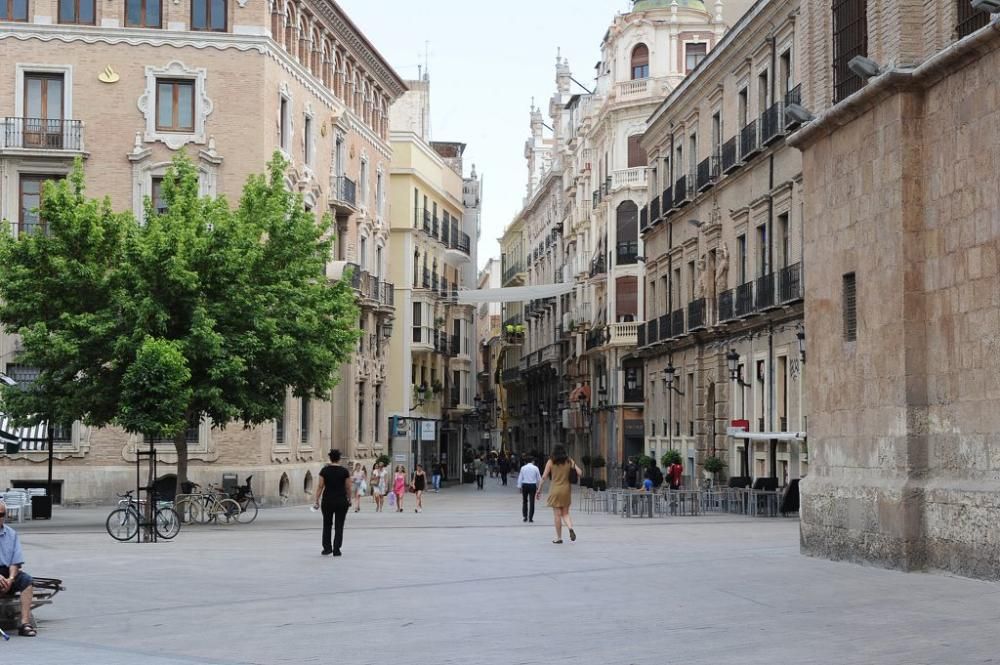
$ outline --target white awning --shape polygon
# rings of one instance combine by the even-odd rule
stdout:
[[[44,421],[33,426],[20,428],[14,427],[9,417],[4,414],[0,413],[0,442],[13,444],[20,443],[22,450],[38,451],[47,449],[47,425]]]
[[[459,290],[457,294],[457,304],[501,303],[508,302],[526,302],[531,300],[559,296],[573,291],[576,286],[572,283],[555,284],[489,289]]]
[[[727,435],[733,438],[754,440],[803,441],[807,438],[806,432],[750,432],[742,428],[729,427],[727,430]]]

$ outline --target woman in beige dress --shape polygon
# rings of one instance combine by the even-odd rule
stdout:
[[[542,495],[542,490],[547,479],[551,479],[550,493],[546,503],[553,509],[556,537],[552,542],[556,544],[562,544],[562,527],[564,523],[569,530],[570,541],[576,541],[576,536],[570,515],[571,495],[572,487],[570,481],[571,470],[575,470],[579,477],[584,472],[569,458],[563,445],[556,445],[553,450],[552,454],[545,467],[537,493],[539,500]]]

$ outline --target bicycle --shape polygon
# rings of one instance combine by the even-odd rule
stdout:
[[[247,524],[253,522],[256,518],[259,511],[259,507],[251,488],[251,483],[252,475],[246,477],[246,485],[236,487],[236,491],[229,496],[238,504],[240,511],[237,517],[237,522]]]
[[[191,523],[197,523],[206,524],[213,521],[223,524],[229,524],[237,521],[241,512],[240,505],[223,491],[210,484],[207,492],[200,492],[196,491],[189,494],[179,495],[175,502],[175,507],[180,517]],[[193,484],[193,490],[199,490],[200,486]]]
[[[141,510],[146,504],[146,500],[138,500],[133,497],[133,491],[129,490],[124,494],[117,495],[119,499],[117,508],[110,513],[106,521],[106,529],[111,537],[121,542],[125,542],[137,537],[140,525],[143,520]],[[181,522],[179,515],[171,506],[161,505],[155,509],[153,525],[158,537],[169,540],[175,537],[180,532]]]

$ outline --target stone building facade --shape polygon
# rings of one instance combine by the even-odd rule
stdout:
[[[458,291],[475,288],[475,251],[478,235],[479,181],[473,166],[471,176],[463,177],[463,143],[432,142],[430,134],[430,82],[428,77],[408,83],[409,89],[391,109],[391,141],[393,149],[390,190],[392,199],[390,275],[396,287],[397,325],[391,340],[389,364],[399,372],[399,379],[389,387],[389,415],[396,425],[392,434],[392,455],[404,455],[408,466],[420,461],[427,468],[440,461],[447,465],[447,478],[459,478],[462,446],[467,441],[467,417],[475,407],[477,357],[475,307],[456,302]]]
[[[141,215],[145,196],[158,206],[160,181],[173,155],[184,150],[199,167],[203,193],[237,199],[249,174],[261,172],[275,149],[291,160],[286,182],[316,214],[329,213],[337,219],[337,238],[327,277],[338,278],[353,263],[364,334],[355,358],[341,368],[341,381],[328,402],[312,403],[289,396],[283,420],[247,431],[236,425],[221,431],[205,421],[189,430],[192,480],[217,483],[224,471],[253,476],[257,493],[268,500],[302,500],[328,448],[338,447],[350,458],[370,458],[386,440],[386,426],[378,411],[386,375],[384,324],[393,317],[392,286],[385,281],[388,231],[389,106],[406,89],[403,82],[334,2],[212,0],[172,3],[144,0],[104,3],[93,0],[28,0],[10,4],[0,23],[0,213],[16,233],[29,232],[40,223],[35,212],[41,180],[65,176],[75,156],[83,157],[90,195],[109,196],[114,206]],[[134,483],[133,457],[139,441],[115,429],[93,430],[76,423],[59,427],[55,474],[63,501],[97,502]],[[24,450],[0,459],[0,486],[23,485],[45,477],[43,450]],[[32,371],[17,364],[18,339],[0,336],[0,369],[16,379]],[[159,443],[166,473],[170,472],[170,443]],[[356,405],[374,404],[362,417]]]
[[[1000,510],[1000,240],[1000,22],[963,1],[901,2],[886,0],[840,0],[834,3],[803,1],[799,24],[813,39],[802,61],[803,106],[816,117],[788,139],[802,151],[805,217],[816,222],[805,226],[804,261],[810,267],[805,293],[806,322],[810,335],[806,398],[810,406],[810,475],[803,483],[801,544],[803,552],[914,570],[928,568],[993,579],[1000,577],[1000,546],[996,537]],[[879,72],[864,81],[847,63],[858,54],[869,59]]]
[[[718,457],[727,464],[724,475],[746,478],[747,482],[769,477],[777,487],[800,477],[804,465],[806,417],[802,386],[804,368],[798,342],[803,330],[801,235],[803,229],[801,156],[784,142],[790,128],[783,113],[786,102],[798,100],[802,32],[796,30],[797,3],[760,0],[709,53],[704,62],[670,93],[650,119],[641,145],[649,157],[649,206],[640,212],[640,228],[645,249],[645,311],[638,332],[638,346],[645,361],[646,451],[658,460],[667,449],[680,451],[689,485],[701,480],[700,468],[707,457]],[[729,355],[735,355],[738,375],[730,375]],[[727,435],[731,427],[742,429],[747,437]]]

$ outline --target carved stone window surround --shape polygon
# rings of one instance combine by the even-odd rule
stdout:
[[[207,68],[189,68],[178,60],[170,61],[165,67],[145,66],[146,90],[138,99],[137,106],[145,118],[145,130],[142,138],[146,143],[161,142],[172,150],[177,150],[189,143],[205,145],[208,140],[206,129],[207,119],[213,110],[213,103],[206,92]],[[157,98],[157,82],[158,78],[187,79],[194,81],[195,87],[194,130],[190,132],[175,132],[159,131],[156,126]]]

